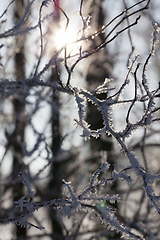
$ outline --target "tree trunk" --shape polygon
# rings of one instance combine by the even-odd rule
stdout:
[[[52,96],[51,116],[52,134],[52,138],[51,149],[53,157],[53,163],[52,163],[50,172],[51,178],[49,184],[49,188],[53,199],[54,198],[58,198],[62,197],[62,181],[63,177],[61,162],[59,162],[55,160],[59,153],[61,146],[61,141],[60,122],[59,115],[60,109],[59,92],[53,91]],[[63,235],[61,223],[57,217],[57,214],[55,210],[51,207],[49,210],[52,226],[53,239],[57,240],[59,239],[63,239]],[[60,4],[60,0],[56,1],[55,10],[55,14],[53,18],[53,23],[52,28],[54,30],[53,26],[56,25],[56,30],[60,20],[60,12],[59,8]],[[57,73],[56,68],[52,68],[52,72],[50,78],[50,82],[58,81],[58,77]],[[53,33],[54,35],[53,30],[52,30],[52,35]]]
[[[111,63],[108,59],[109,59],[108,54],[106,49],[102,49],[101,51],[96,54],[95,53],[95,57],[89,66],[88,71],[86,78],[88,85],[89,90],[94,89],[99,85],[103,84],[105,80],[105,78],[107,78],[111,77],[111,71],[110,73]],[[92,16],[91,20],[91,24],[92,28],[96,28],[93,30],[97,31],[101,30],[102,26],[104,25],[104,21],[105,17],[103,11],[103,0],[101,0],[97,1],[93,0],[91,7],[92,12],[90,12],[91,16]],[[103,122],[102,116],[101,114],[93,104],[89,102],[88,105],[87,118],[87,122],[91,125],[91,129],[95,130],[104,127]],[[109,136],[104,136],[96,139],[95,138],[91,138],[90,144],[92,152],[104,150],[105,151],[111,151],[112,147],[112,142]],[[105,37],[103,32],[99,36],[98,41],[97,38],[93,39],[91,44],[94,45],[92,46],[97,45],[97,41],[103,42]],[[102,93],[95,96],[102,100],[106,99],[107,95],[106,93]],[[97,25],[94,24],[97,23]],[[95,116],[97,117],[92,117]]]
[[[20,199],[24,194],[23,184],[20,182],[16,183],[16,181],[20,172],[22,172],[24,168],[23,155],[22,146],[21,148],[20,142],[24,142],[24,135],[25,125],[26,125],[24,116],[25,104],[25,96],[22,95],[20,96],[17,95],[13,100],[14,114],[14,130],[10,137],[11,138],[11,143],[13,150],[13,167],[12,178],[15,183],[13,183],[13,193],[14,199],[12,200],[16,201]],[[17,39],[16,43],[18,47],[19,48],[15,50],[16,52],[14,60],[15,64],[15,76],[17,80],[18,81],[24,79],[25,79],[25,64],[24,43],[24,37]],[[15,10],[14,15],[15,23],[17,23],[21,18],[24,11],[24,4],[23,0],[16,0],[15,3]],[[17,240],[26,238],[26,228],[23,228],[19,226],[16,226],[16,232]]]
[[[111,59],[106,49],[105,48],[98,52],[95,57],[89,66],[88,71],[86,78],[88,85],[89,90],[94,89],[98,86],[104,83],[105,78],[110,78],[111,74],[112,62],[109,61],[109,57]],[[107,161],[110,165],[110,172],[112,172],[115,163],[112,152],[113,152],[113,147],[112,138],[106,135],[104,136],[100,136],[98,139],[91,137],[90,142],[91,155],[97,152],[103,151],[107,151]],[[93,0],[91,7],[91,11],[90,13],[92,17],[91,20],[91,27],[96,29],[93,30],[99,32],[105,24],[104,23],[105,18],[103,10],[103,0]],[[86,118],[87,122],[91,125],[91,129],[94,130],[100,129],[104,127],[103,121],[101,113],[97,109],[97,107],[90,102],[88,102],[87,116]],[[105,41],[105,37],[104,33],[100,33],[98,38],[93,39],[91,45],[95,46],[99,43]],[[106,238],[114,239],[116,238],[118,239],[122,236],[118,233],[113,233]],[[106,99],[107,93],[102,93],[95,96],[101,100]],[[116,193],[117,183],[116,183],[111,186],[110,191],[114,194]],[[99,163],[100,166],[101,162],[100,159],[98,164],[96,160],[95,169]],[[117,205],[111,205],[117,208]],[[106,202],[106,206],[110,203]],[[93,172],[96,170],[92,168]],[[97,25],[94,24],[97,23]]]
[[[51,149],[53,156],[53,162],[51,166],[51,179],[49,183],[49,188],[52,194],[51,194],[53,198],[60,198],[62,195],[61,190],[62,192],[62,180],[63,178],[61,162],[59,162],[55,160],[59,152],[61,145],[61,136],[60,129],[59,112],[60,108],[59,99],[59,93],[57,92],[53,92],[52,98],[51,117],[52,118],[51,122],[52,126],[52,140]],[[61,224],[60,223],[58,219],[57,220],[56,211],[52,208],[50,208],[49,211],[52,223],[52,230],[54,238],[55,239],[63,239],[62,230]],[[57,74],[55,69],[52,69],[51,81],[57,81]]]

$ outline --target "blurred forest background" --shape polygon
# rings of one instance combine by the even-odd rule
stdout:
[[[155,0],[126,0],[89,0],[85,1],[65,0],[50,1],[30,0],[7,0],[0,5],[0,239],[4,240],[15,239],[19,240],[26,239],[62,240],[95,239],[105,240],[114,239],[160,239],[159,177],[160,171],[160,88],[159,43],[155,37],[159,38],[160,12],[160,2]],[[144,81],[147,73],[148,83]],[[106,113],[103,106],[106,102]]]

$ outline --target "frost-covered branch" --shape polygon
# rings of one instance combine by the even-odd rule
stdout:
[[[72,16],[65,4],[60,7],[58,1],[43,1],[33,9],[36,2],[28,0],[24,12],[18,22],[6,29],[1,28],[0,38],[4,41],[0,47],[1,54],[0,95],[1,102],[0,109],[0,129],[1,133],[0,142],[2,154],[0,158],[0,213],[1,217],[0,223],[4,225],[11,223],[30,229],[32,227],[43,231],[46,227],[46,221],[41,216],[48,218],[47,211],[53,208],[55,217],[63,230],[63,237],[70,240],[79,238],[83,235],[85,239],[98,239],[102,236],[108,239],[118,233],[118,238],[131,239],[159,239],[160,235],[159,227],[160,199],[159,185],[160,177],[159,157],[159,125],[160,121],[159,112],[160,86],[152,81],[156,76],[154,68],[150,75],[149,61],[153,62],[156,51],[156,42],[158,45],[159,29],[157,24],[152,21],[152,39],[150,51],[145,51],[145,59],[136,49],[136,42],[133,35],[143,19],[143,12],[149,10],[150,0],[136,1],[132,6],[124,0],[122,5],[125,9],[110,19],[110,14],[103,27],[96,32],[91,26],[92,16],[86,10],[90,3],[81,0],[78,7],[81,26],[75,32],[76,40],[65,42],[59,49],[54,42],[49,25],[53,24],[56,35],[59,22],[54,20],[54,11],[56,7],[60,10],[65,34],[72,23]],[[35,33],[34,50],[31,44],[24,46],[26,54],[25,65],[26,77],[17,78],[13,58],[20,54],[20,46],[16,46],[25,36],[32,40],[30,36]],[[102,83],[101,78],[101,65],[108,70],[107,57],[103,54],[105,49],[110,59],[112,50],[114,56],[120,56],[120,72],[124,72],[123,77],[117,72],[107,76]],[[103,152],[90,151],[90,139],[97,139],[102,138],[102,142],[108,141],[112,137],[114,150],[110,152],[103,147]],[[97,82],[87,88],[84,79],[86,68],[91,61],[96,61],[98,67],[94,69],[92,77]],[[88,104],[93,105],[97,111],[92,117],[96,119],[96,113],[101,115],[102,127],[94,127],[87,119]],[[10,3],[0,16],[2,26],[5,26],[6,16],[16,0]],[[25,188],[23,194],[16,201],[12,201],[18,192],[12,190],[21,185]],[[22,169],[17,169],[11,175],[12,167],[7,162],[13,162],[15,156]],[[58,184],[56,174],[62,179],[61,184],[63,194],[57,191]],[[35,25],[32,20],[28,26],[32,11],[36,11],[37,17]],[[121,38],[126,42],[126,35],[129,40],[129,45],[132,49],[123,48]],[[116,54],[114,44],[118,39],[120,48]],[[47,234],[56,239],[57,232]],[[18,134],[22,126],[26,126],[22,134]],[[75,52],[69,49],[76,44],[77,48]],[[57,147],[57,154],[53,154],[52,147]],[[50,171],[52,164],[55,169],[54,174]],[[5,173],[6,166],[11,169],[9,173]],[[22,58],[19,58],[19,68],[20,72]],[[8,209],[4,203],[10,200]],[[57,132],[62,132],[57,141]],[[50,187],[53,178],[55,185]],[[48,50],[49,42],[53,47]],[[114,164],[108,161],[113,158]],[[58,94],[60,101],[56,103]],[[99,37],[104,34],[103,40]],[[152,77],[150,81],[148,75]]]

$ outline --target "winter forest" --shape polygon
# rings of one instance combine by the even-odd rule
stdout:
[[[1,0],[0,9],[0,240],[114,240],[119,239],[160,240],[160,59],[159,29],[160,23],[160,1],[156,0],[69,0]]]

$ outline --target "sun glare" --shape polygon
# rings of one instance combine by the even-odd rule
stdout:
[[[75,43],[77,39],[76,35],[74,34],[74,30],[72,29],[67,29],[66,31],[63,29],[58,29],[54,37],[54,42],[57,49],[60,49],[64,47],[64,46],[68,46],[66,47],[70,50],[73,50],[74,46],[75,48],[76,43]]]
[[[60,51],[60,54],[64,54],[64,49],[66,46],[67,52],[67,56],[72,56],[72,57],[78,54],[79,54],[79,52],[82,47],[82,41],[79,41],[77,40],[81,38],[81,34],[80,30],[77,34],[77,25],[76,23],[69,26],[68,27],[66,31],[65,28],[65,24],[62,24],[65,22],[63,22],[57,26],[51,25],[49,26],[50,30],[46,40],[47,45],[46,46],[46,51],[50,54],[52,54],[53,51]]]

